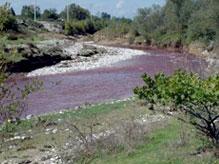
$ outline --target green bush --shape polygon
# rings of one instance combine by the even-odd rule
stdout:
[[[101,29],[104,25],[102,21],[101,23],[101,20],[94,20],[88,19],[86,20],[82,20],[80,21],[76,20],[68,22],[65,23],[65,33],[68,35],[78,35],[93,34],[97,31]]]
[[[85,34],[85,22],[83,21],[72,21],[70,22],[66,22],[65,25],[65,33],[68,35],[80,35]]]
[[[146,103],[150,103],[153,107],[154,104],[161,104],[165,105],[172,106],[174,110],[180,111],[189,117],[189,123],[195,126],[197,130],[209,138],[216,147],[219,148],[219,123],[218,125],[219,117],[219,75],[211,77],[206,79],[202,79],[197,75],[192,73],[188,73],[181,71],[177,71],[176,73],[170,76],[166,76],[163,74],[159,74],[152,78],[146,74],[142,76],[145,84],[143,87],[138,87],[134,89],[134,93],[138,95],[140,99],[145,99]]]
[[[13,30],[17,30],[17,25],[15,17],[12,15],[11,10],[9,4],[6,3],[5,5],[1,6],[0,7],[0,32],[2,31]]]
[[[42,19],[46,21],[53,21],[58,19],[59,17],[58,13],[57,15],[57,10],[55,9],[48,9],[44,10],[44,11],[42,15]]]

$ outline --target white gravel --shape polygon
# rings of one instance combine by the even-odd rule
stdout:
[[[109,47],[92,44],[92,45],[101,48],[105,48],[108,52],[97,57],[84,58],[84,60],[77,62],[73,60],[69,61],[63,61],[53,66],[46,67],[39,69],[33,71],[27,74],[28,77],[57,74],[71,72],[83,70],[87,70],[97,68],[109,66],[116,63],[120,61],[124,61],[125,60],[130,59],[135,56],[142,55],[147,55],[147,53],[143,51],[139,50],[135,50],[126,48],[121,48]],[[65,48],[65,51],[69,53],[72,57],[73,58],[79,53],[85,43],[83,43],[77,43],[72,46]],[[86,43],[86,44],[90,44],[92,43]]]

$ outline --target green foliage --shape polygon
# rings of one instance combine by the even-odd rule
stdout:
[[[0,7],[0,32],[10,30],[17,30],[17,26],[15,17],[12,15],[10,5],[6,3],[5,5],[1,6]]]
[[[101,18],[106,20],[110,20],[111,19],[111,15],[105,12],[102,12],[101,14]]]
[[[196,10],[193,12],[189,21],[189,24],[187,34],[187,42],[189,43],[195,40],[199,40],[205,42],[203,43],[208,43],[209,41],[216,40],[216,35],[218,35],[219,23],[218,24],[219,16],[219,2],[216,0],[201,0],[197,2],[196,6]]]
[[[132,22],[132,20],[124,18],[118,18],[114,17],[106,23],[107,25],[101,32],[102,35],[111,40],[112,39],[119,38],[123,38],[131,32]]]
[[[48,9],[44,10],[44,11],[42,15],[42,19],[47,21],[56,20],[59,18],[59,14],[58,16],[57,11],[56,9]]]
[[[84,20],[78,21],[80,20],[75,20],[70,22],[66,22],[65,25],[65,33],[68,35],[79,35],[92,34],[104,27],[104,22],[100,21],[102,20],[96,19],[86,19],[88,20]]]
[[[34,7],[36,6],[32,5],[28,5],[30,6],[25,5],[25,7],[24,5],[21,11],[21,17],[24,18],[34,19]],[[37,5],[36,10],[36,17],[40,17],[41,16],[40,9]]]
[[[184,145],[179,145],[180,139],[179,135],[182,131],[182,124],[176,121],[171,121],[167,126],[154,130],[147,135],[144,144],[143,144],[135,149],[130,153],[123,151],[113,154],[101,155],[103,154],[98,154],[97,158],[91,163],[96,164],[152,164],[208,164],[206,163],[216,164],[218,160],[216,156],[210,155],[205,155],[205,153],[198,155],[191,155],[191,152],[195,152],[201,147],[203,147],[202,142],[199,138],[195,136],[194,130],[190,127],[186,127],[186,134],[190,137],[187,141],[188,143]]]
[[[138,14],[134,19],[134,28],[137,32],[139,34],[144,37],[147,43],[154,44],[162,46],[168,46],[181,47],[181,45],[189,44],[194,41],[201,41],[205,43],[209,43],[217,39],[219,35],[218,33],[219,25],[219,6],[219,1],[215,0],[201,0],[197,1],[189,0],[167,0],[166,4],[162,7],[158,6],[154,6],[150,8],[143,8],[138,10]]]
[[[153,32],[157,30],[162,24],[163,19],[161,7],[159,6],[154,6],[151,8],[143,8],[138,10],[138,14],[135,18],[134,20],[134,24],[136,24],[136,26],[134,26],[136,30],[140,35],[145,37],[146,40],[152,40],[154,32],[153,34]]]
[[[64,9],[65,10],[60,13],[60,14],[63,19],[66,19],[67,15],[67,11],[68,9],[69,11],[69,16],[70,20],[84,20],[90,18],[90,16],[91,16],[89,11],[85,9],[80,6],[75,4],[71,4],[71,6],[70,4],[67,10],[67,7]]]
[[[191,125],[193,125],[201,132],[211,139],[213,143],[219,146],[219,126],[217,122],[219,118],[219,76],[214,76],[207,79],[201,79],[198,75],[191,73],[189,74],[182,71],[178,71],[171,76],[165,76],[164,74],[160,74],[156,75],[153,80],[148,74],[143,75],[143,79],[145,83],[144,87],[139,87],[135,88],[134,93],[138,95],[140,99],[144,99],[148,103],[154,104],[173,105],[174,109],[181,111],[185,114],[189,116]]]

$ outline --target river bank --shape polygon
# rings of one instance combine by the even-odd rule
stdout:
[[[77,42],[63,49],[68,53],[68,56],[70,56],[72,60],[65,61],[61,61],[61,62],[52,66],[46,67],[32,71],[26,75],[29,77],[57,74],[63,73],[67,73],[77,71],[88,70],[103,67],[109,66],[122,61],[130,59],[133,57],[141,55],[145,55],[149,54],[141,50],[132,49],[115,47],[105,46],[98,45],[91,42]]]
[[[206,66],[205,61],[190,55],[186,55],[174,52],[170,53],[171,52],[150,51],[150,53],[144,52],[146,53],[127,56],[132,58],[122,60],[110,65],[103,65],[100,67],[84,70],[78,70],[63,73],[53,74],[50,72],[45,72],[47,73],[51,73],[46,75],[43,71],[44,76],[14,77],[14,79],[20,87],[26,83],[36,78],[44,83],[44,90],[33,93],[27,99],[28,109],[23,115],[40,115],[45,113],[58,112],[61,110],[66,110],[76,108],[84,105],[85,104],[93,104],[103,102],[109,102],[109,101],[125,99],[133,96],[133,90],[135,87],[143,84],[141,77],[142,74],[146,73],[152,76],[163,71],[166,74],[171,74],[178,69],[185,69],[189,71],[195,72],[201,75]],[[40,70],[51,70],[58,65],[44,68]],[[134,51],[128,50],[129,53]]]
[[[216,42],[212,42],[208,45],[203,44],[205,43],[199,42],[193,42],[189,45],[183,45],[179,46],[175,45],[165,46],[167,47],[161,47],[155,44],[148,44],[143,41],[136,43],[130,43],[128,39],[129,38],[116,38],[113,40],[104,39],[102,38],[100,39],[98,34],[95,34],[92,39],[97,44],[108,46],[119,47],[125,48],[136,49],[146,51],[156,51],[165,53],[168,52],[170,53],[175,52],[183,54],[187,56],[188,55],[194,56],[201,59],[206,61],[207,65],[205,72],[206,76],[210,74],[218,74],[219,72],[219,44]]]

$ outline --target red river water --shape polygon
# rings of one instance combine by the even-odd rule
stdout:
[[[37,77],[44,82],[43,90],[34,93],[30,95],[27,101],[28,109],[25,113],[25,115],[37,115],[69,109],[74,109],[74,107],[86,104],[92,104],[111,101],[120,99],[124,99],[133,96],[133,88],[144,83],[141,78],[142,73],[146,73],[153,75],[159,72],[163,72],[169,74],[180,68],[195,72],[201,74],[205,66],[205,62],[202,60],[190,55],[187,55],[174,52],[168,52],[155,50],[151,50],[149,55],[137,56],[131,59],[117,63],[113,65],[85,71],[80,71],[69,73]],[[34,79],[21,76],[14,76],[19,85],[24,85],[28,81]]]

